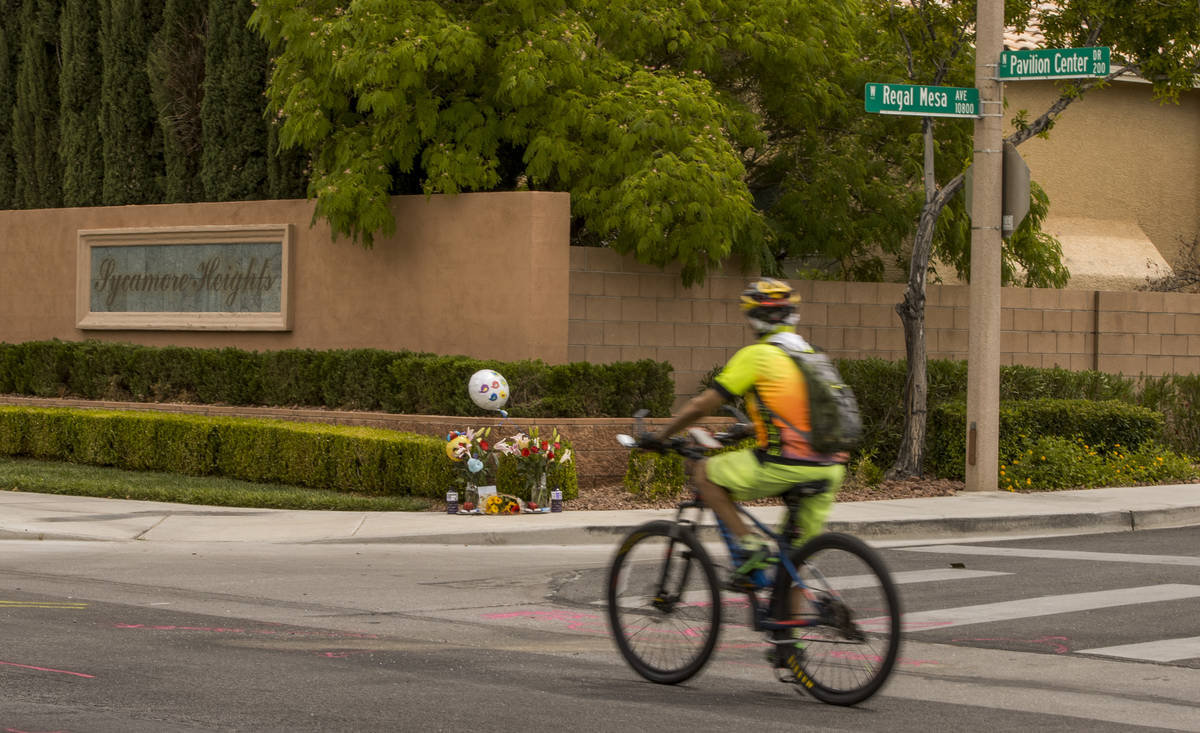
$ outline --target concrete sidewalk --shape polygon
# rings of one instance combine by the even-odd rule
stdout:
[[[549,544],[612,543],[629,529],[648,520],[673,517],[673,510],[583,511],[517,516],[464,516],[433,513],[305,511],[231,508],[53,495],[0,491],[0,539],[139,540],[153,542],[387,543],[462,544]],[[1077,532],[1123,531],[1200,524],[1200,484],[1188,484],[1020,494],[1001,492],[961,493],[955,496],[836,504],[829,528],[876,540],[928,539]],[[776,522],[780,507],[758,507],[751,511],[763,521]]]

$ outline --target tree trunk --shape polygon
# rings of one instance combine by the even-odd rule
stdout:
[[[904,396],[905,408],[904,431],[898,455],[885,477],[895,479],[921,476],[924,456],[927,413],[927,357],[925,325],[926,279],[936,224],[942,210],[963,185],[963,175],[957,176],[939,190],[933,175],[933,126],[930,118],[925,118],[923,127],[925,151],[925,182],[926,202],[922,209],[914,239],[908,284],[903,301],[895,306],[904,328],[906,348],[907,368]]]

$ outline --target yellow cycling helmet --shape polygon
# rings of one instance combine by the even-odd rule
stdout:
[[[788,283],[774,278],[762,278],[751,282],[741,295],[740,307],[750,320],[755,329],[759,331],[769,331],[783,324],[793,324],[796,319],[796,304],[801,300]]]

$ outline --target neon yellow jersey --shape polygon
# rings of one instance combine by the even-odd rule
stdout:
[[[728,397],[745,396],[748,413],[756,428],[758,453],[762,460],[782,463],[843,462],[839,457],[816,453],[800,432],[811,432],[807,387],[803,376],[792,357],[779,347],[765,342],[769,334],[758,341],[739,350],[715,379],[716,388]]]

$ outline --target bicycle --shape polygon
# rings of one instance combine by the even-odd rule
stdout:
[[[781,496],[786,506],[782,532],[773,531],[739,504],[736,509],[777,545],[774,573],[758,569],[745,580],[720,584],[715,564],[697,536],[705,507],[694,487],[691,498],[679,503],[675,519],[652,521],[630,531],[616,550],[607,579],[607,619],[622,657],[642,677],[655,683],[676,684],[691,678],[703,668],[716,648],[723,610],[722,589],[746,595],[750,611],[750,629],[767,634],[767,659],[774,664],[780,680],[791,683],[824,703],[847,706],[867,700],[882,687],[895,665],[900,643],[900,602],[892,577],[879,555],[862,541],[850,535],[825,532],[794,548],[799,532],[794,521],[803,498],[826,490],[825,481],[799,483]],[[693,427],[689,438],[673,437],[662,449],[695,461],[711,450],[740,442],[747,436],[744,415],[730,409],[741,420],[734,430],[714,435]],[[717,525],[735,568],[742,564],[740,545],[718,519]],[[617,439],[624,447],[639,448],[639,440],[622,434]],[[793,589],[804,598],[804,608],[793,609]],[[699,513],[694,519],[684,516],[691,509]]]

